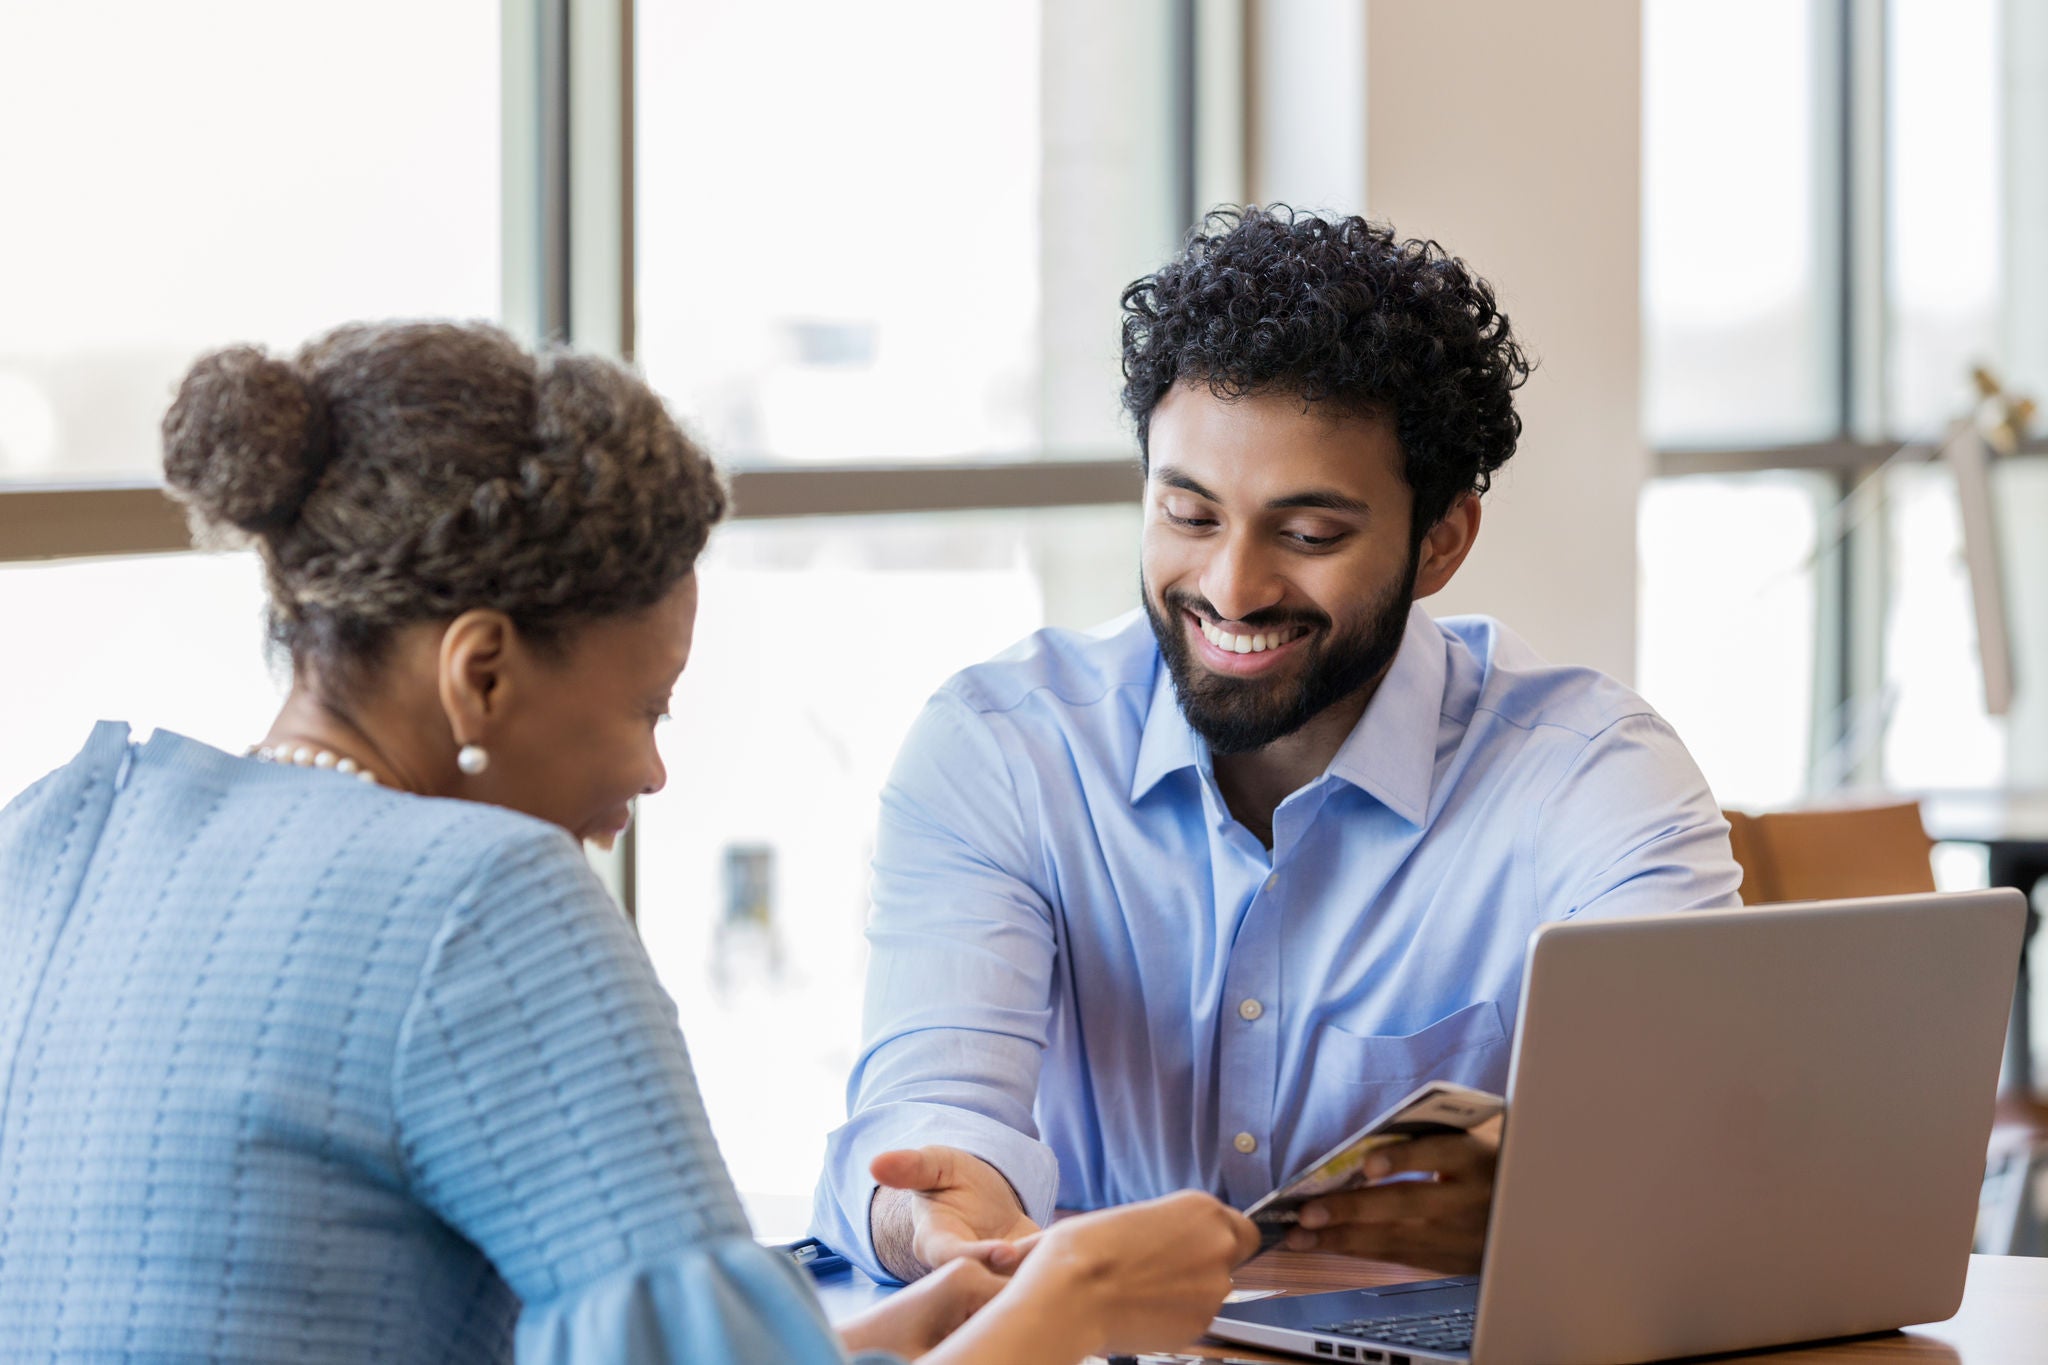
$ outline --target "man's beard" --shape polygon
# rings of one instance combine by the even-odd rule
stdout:
[[[1299,625],[1317,633],[1290,679],[1242,678],[1213,672],[1198,662],[1185,630],[1185,612],[1213,623],[1222,618],[1205,599],[1177,590],[1164,593],[1164,618],[1148,584],[1140,584],[1146,612],[1174,683],[1179,706],[1191,727],[1207,741],[1213,754],[1232,755],[1259,749],[1293,733],[1330,706],[1374,682],[1397,655],[1412,604],[1417,562],[1412,555],[1402,580],[1370,607],[1357,626],[1340,637],[1326,634],[1331,620],[1320,613],[1278,610],[1256,613],[1237,624],[1269,630]]]

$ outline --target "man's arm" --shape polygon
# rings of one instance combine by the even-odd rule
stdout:
[[[1056,1161],[1038,1137],[1032,1115],[1048,1028],[1056,941],[1052,909],[1035,884],[1041,859],[1034,823],[1026,818],[1000,738],[984,718],[951,692],[940,693],[913,727],[883,794],[876,844],[863,1048],[849,1082],[849,1122],[829,1136],[813,1231],[876,1274],[902,1279],[935,1263],[930,1257],[978,1253],[976,1245],[1047,1221],[1057,1187]],[[881,1191],[869,1164],[887,1151],[950,1148],[945,1181],[902,1165],[885,1170],[910,1192]]]
[[[1606,917],[1738,906],[1741,872],[1732,855],[1727,824],[1701,772],[1669,724],[1653,713],[1626,716],[1591,739],[1539,807],[1534,833],[1534,886],[1543,919],[1597,915]]]

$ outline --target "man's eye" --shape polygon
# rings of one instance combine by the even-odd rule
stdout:
[[[1214,524],[1214,519],[1192,515],[1185,516],[1177,514],[1172,509],[1165,509],[1164,514],[1166,520],[1173,525],[1190,528],[1197,528],[1210,526]]]
[[[1304,532],[1289,532],[1289,538],[1302,546],[1313,548],[1325,547],[1336,543],[1343,538],[1341,534],[1323,535],[1316,535]]]

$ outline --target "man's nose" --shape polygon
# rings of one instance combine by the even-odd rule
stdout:
[[[1284,584],[1268,553],[1250,537],[1233,535],[1222,540],[1200,579],[1201,592],[1223,621],[1238,621],[1279,603],[1284,594]]]

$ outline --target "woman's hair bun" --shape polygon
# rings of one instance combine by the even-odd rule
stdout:
[[[254,534],[292,522],[326,467],[329,446],[323,403],[297,367],[252,346],[237,346],[208,354],[192,365],[162,423],[164,473],[171,492],[211,531],[231,527]]]

